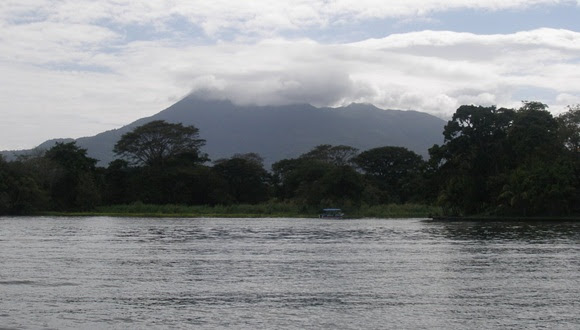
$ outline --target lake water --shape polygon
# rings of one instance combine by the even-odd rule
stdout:
[[[0,329],[174,329],[185,328],[208,329],[224,328],[243,329],[580,329],[580,223],[562,222],[508,223],[434,222],[417,219],[404,220],[236,219],[151,219],[94,217],[90,218],[4,217],[0,219]]]

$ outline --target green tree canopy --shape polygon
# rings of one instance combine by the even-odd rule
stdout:
[[[502,108],[498,109],[494,106],[486,107],[470,105],[462,105],[456,112],[444,128],[444,144],[440,146],[436,145],[429,150],[431,158],[430,163],[435,169],[436,173],[432,181],[436,183],[440,188],[438,199],[441,205],[451,213],[460,214],[468,214],[480,212],[492,204],[502,185],[493,179],[502,174],[508,166],[511,152],[507,139],[508,132],[512,125],[516,114],[514,110]]]
[[[261,158],[258,154],[252,153],[250,154],[237,154],[229,159],[220,160],[212,169],[223,178],[224,178],[228,185],[228,191],[235,201],[239,203],[248,203],[252,204],[267,200],[268,195],[270,176],[261,163]]]
[[[128,160],[135,165],[159,166],[164,164],[169,160],[176,157],[187,158],[196,162],[203,162],[207,160],[207,156],[200,153],[200,148],[205,144],[205,140],[199,138],[199,130],[193,126],[184,126],[180,123],[175,124],[166,122],[161,120],[156,120],[138,127],[122,136],[120,140],[115,144],[113,151],[119,156]]]
[[[558,123],[548,110],[548,106],[539,102],[529,102],[525,101],[523,105],[516,113],[512,124],[508,131],[508,142],[511,147],[514,164],[530,161],[537,161],[557,157],[563,149],[563,145],[559,142],[558,135]]]
[[[30,212],[42,210],[47,207],[48,199],[48,195],[37,183],[33,178],[32,173],[28,172],[21,162],[11,162],[7,164],[0,155],[0,215],[5,214],[24,214]]]
[[[97,160],[87,156],[87,149],[84,149],[77,146],[75,142],[71,142],[67,143],[57,143],[45,153],[45,157],[61,166],[68,171],[80,172],[78,171],[90,171],[94,170],[97,162]]]
[[[424,165],[423,159],[417,154],[403,147],[388,146],[371,149],[363,152],[353,160],[372,182],[374,182],[380,190],[387,192],[391,196],[390,201],[405,202],[408,198],[406,185],[412,181],[419,175]]]
[[[566,148],[579,158],[580,156],[580,104],[574,106],[569,106],[567,112],[560,114],[557,118],[559,125],[559,136],[562,142]]]
[[[564,145],[574,149],[574,112],[558,121],[547,110],[548,106],[542,103],[525,101],[518,110],[498,109],[491,107],[461,106],[444,128],[445,143],[441,146],[434,145],[430,150],[431,158],[430,163],[435,170],[434,182],[441,186],[437,200],[447,213],[463,215],[492,212],[527,216],[545,214],[568,214],[577,199],[578,165],[566,155]],[[569,123],[569,127],[562,128],[563,123]]]
[[[328,144],[319,145],[314,148],[310,151],[300,156],[300,158],[321,161],[330,164],[338,166],[351,165],[353,160],[358,154],[358,149],[349,146],[341,145],[337,146],[333,146]]]
[[[97,160],[89,157],[86,154],[87,150],[76,146],[75,142],[68,143],[58,143],[53,147],[47,151],[44,157],[54,165],[47,174],[50,178],[51,203],[55,209],[60,211],[67,210],[89,210],[100,204],[100,193],[97,181],[95,176]]]

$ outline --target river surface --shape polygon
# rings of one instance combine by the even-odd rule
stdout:
[[[155,219],[98,217],[80,218],[25,217],[21,218],[0,217],[0,329],[190,329],[531,329],[580,329],[580,223],[565,222],[501,223],[463,222],[434,222],[418,219],[403,220],[239,219]]]

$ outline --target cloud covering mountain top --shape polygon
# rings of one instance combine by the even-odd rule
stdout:
[[[383,108],[422,110],[447,119],[460,104],[518,106],[521,100],[532,99],[548,103],[554,112],[562,111],[566,105],[580,103],[580,3],[576,1],[515,1],[419,0],[393,1],[366,0],[304,1],[227,1],[31,0],[23,1],[5,0],[0,5],[0,102],[4,119],[0,124],[0,150],[31,147],[49,138],[85,136],[122,125],[168,106],[190,92],[216,99],[229,99],[238,104],[276,105],[308,102],[317,106],[340,106],[355,102],[372,103]]]

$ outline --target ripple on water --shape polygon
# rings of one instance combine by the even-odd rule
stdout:
[[[16,328],[235,328],[258,329],[287,328],[444,329],[549,328],[580,329],[580,317],[574,312],[580,303],[580,223],[437,223],[414,220],[377,220],[322,221],[316,219],[122,219],[101,217],[84,219],[58,218],[29,219],[24,223],[17,218],[0,218],[0,253],[1,325]]]

